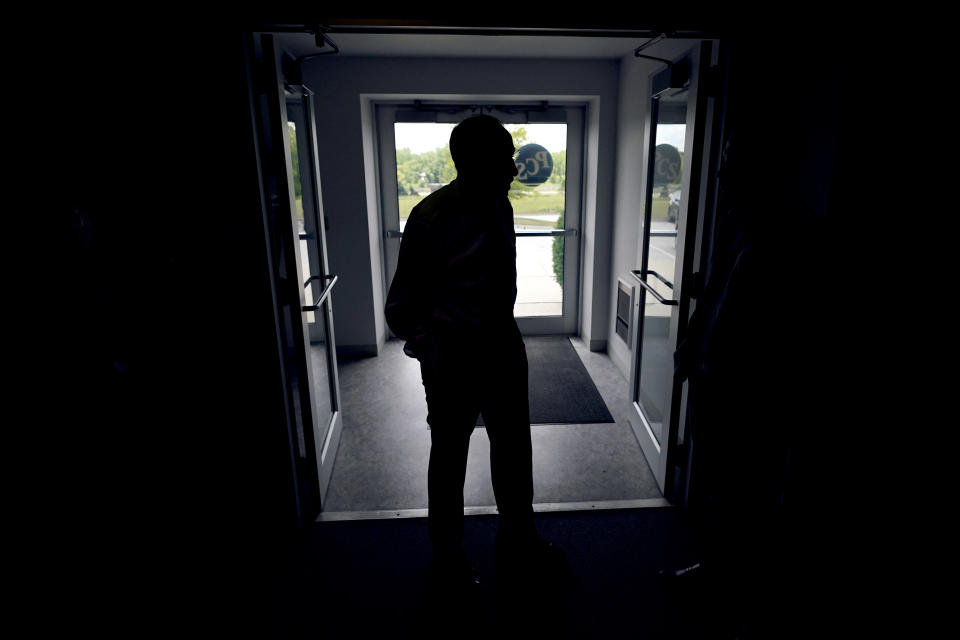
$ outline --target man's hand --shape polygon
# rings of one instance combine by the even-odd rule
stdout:
[[[440,350],[438,342],[435,336],[429,333],[421,333],[408,340],[409,346],[412,350],[414,355],[420,362],[425,364],[432,369],[436,369],[440,361]]]

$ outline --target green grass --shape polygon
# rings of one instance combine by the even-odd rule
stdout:
[[[563,191],[555,194],[525,196],[510,200],[516,217],[518,215],[537,213],[563,213],[565,196]],[[399,204],[399,218],[405,220],[413,209],[425,196],[408,196],[398,196]],[[539,221],[535,220],[521,224],[534,224],[542,226],[549,226],[553,224],[548,221]]]
[[[549,221],[524,218],[521,214],[562,212],[564,204],[564,193],[560,193],[543,196],[534,196],[522,197],[511,201],[515,216],[515,224],[552,227],[553,223]],[[414,206],[422,200],[422,196],[399,196],[399,208],[400,218],[404,220],[408,217]],[[654,197],[652,201],[652,218],[656,220],[667,220],[668,198],[660,198]]]
[[[565,195],[562,191],[554,194],[546,195],[539,195],[523,196],[510,200],[515,214],[546,213],[563,213],[565,204]]]
[[[652,219],[661,220],[667,220],[667,211],[669,203],[669,199],[665,198],[653,198],[652,201],[652,212],[651,210]]]
[[[405,220],[409,215],[412,210],[425,196],[399,196],[399,218]]]
[[[555,228],[555,222],[550,220],[544,220],[528,218],[518,217],[514,216],[514,225],[538,226],[543,227],[548,229]]]

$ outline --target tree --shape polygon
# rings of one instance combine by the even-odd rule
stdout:
[[[566,158],[566,150],[551,153],[553,164],[553,170],[550,177],[548,178],[547,183],[552,184],[559,184],[561,188],[565,188]]]
[[[527,132],[525,128],[521,126],[511,125],[507,125],[507,128],[510,133],[513,140],[514,147],[519,150],[519,148],[527,141]]]
[[[292,159],[293,177],[296,199],[302,197],[302,187],[300,179],[300,171],[296,132],[294,123],[288,122],[288,129],[289,141]]]
[[[447,184],[456,177],[456,170],[447,146],[415,155],[408,148],[398,149],[396,153],[397,165],[398,195],[416,195],[419,189],[424,188],[430,183],[436,183]]]
[[[513,140],[514,147],[518,150],[526,143],[528,134],[524,127],[516,125],[507,125],[506,128],[510,133]],[[526,185],[514,179],[510,189],[509,198],[515,198],[530,195],[534,192],[535,186]]]

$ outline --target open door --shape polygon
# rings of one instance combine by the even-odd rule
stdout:
[[[302,319],[307,331],[306,352],[308,366],[306,370],[312,421],[312,428],[321,502],[326,494],[340,438],[340,401],[333,319],[333,290],[338,278],[329,272],[327,260],[325,219],[322,207],[313,91],[305,84],[286,84],[288,134],[290,145],[290,166],[294,187],[296,222],[295,232],[299,242],[297,255],[303,287],[304,300]]]
[[[663,495],[671,500],[675,483],[674,459],[682,437],[683,417],[686,412],[686,384],[674,375],[673,355],[683,337],[691,311],[695,265],[699,264],[706,205],[702,186],[709,182],[705,172],[711,138],[713,100],[708,96],[707,79],[714,50],[712,41],[704,41],[695,45],[666,68],[651,75],[651,99],[648,112],[647,167],[644,214],[639,247],[639,268],[633,271],[637,286],[633,312],[635,318],[631,378],[632,410],[629,419]]]
[[[320,183],[313,92],[296,78],[285,78],[281,70],[280,52],[274,35],[252,33],[254,96],[261,183],[267,207],[265,229],[282,342],[280,346],[291,447],[301,522],[313,520],[322,508],[339,442],[341,430],[340,403],[332,307],[336,276],[328,272]]]

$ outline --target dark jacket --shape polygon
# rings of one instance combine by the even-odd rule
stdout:
[[[414,357],[421,357],[424,344],[437,340],[464,338],[474,339],[508,330],[515,325],[513,309],[516,298],[516,241],[513,224],[513,212],[506,192],[492,193],[473,188],[459,178],[428,196],[413,209],[404,228],[396,273],[390,287],[385,308],[386,320],[392,331],[406,341],[405,352]]]

